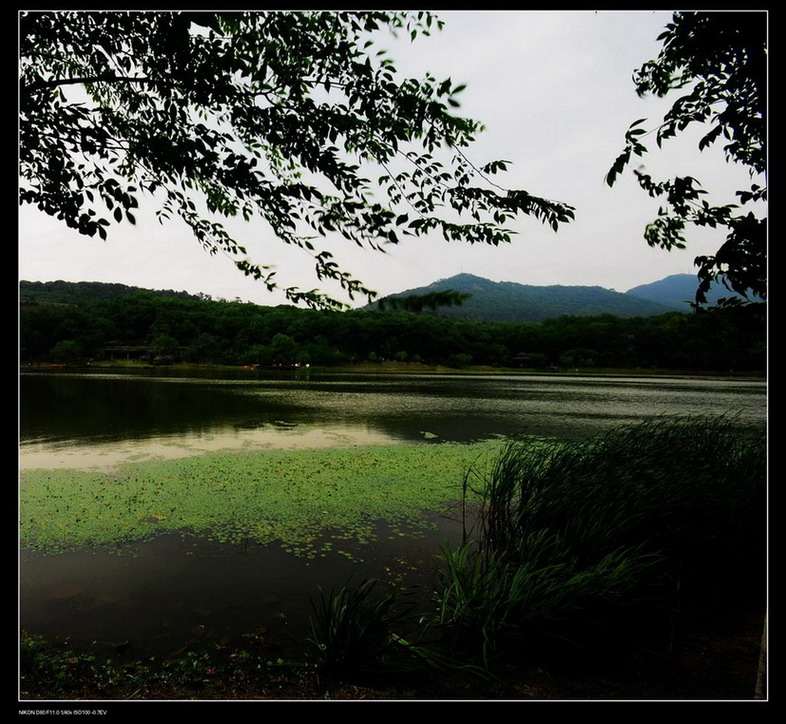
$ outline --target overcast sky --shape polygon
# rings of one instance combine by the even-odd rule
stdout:
[[[377,46],[389,50],[403,76],[423,76],[426,72],[467,85],[459,113],[485,123],[486,129],[468,155],[478,166],[498,158],[513,162],[508,172],[494,178],[501,184],[575,206],[577,220],[555,232],[531,218],[517,221],[515,242],[503,248],[470,246],[433,239],[406,240],[386,254],[362,250],[338,237],[334,253],[343,266],[381,294],[399,292],[465,271],[494,280],[539,285],[596,285],[621,291],[677,273],[695,273],[694,256],[714,252],[723,240],[723,231],[691,231],[687,250],[668,252],[648,247],[642,236],[645,225],[657,215],[658,203],[640,190],[629,171],[610,189],[603,178],[622,148],[624,132],[635,119],[647,118],[652,129],[674,99],[639,99],[631,79],[632,71],[659,52],[658,36],[672,15],[661,11],[463,11],[437,13],[446,23],[444,30],[411,43],[381,35]],[[27,205],[19,214],[19,279],[115,282],[152,289],[173,289],[265,304],[283,301],[237,271],[228,258],[206,254],[183,224],[161,225],[150,214],[137,213],[137,225],[113,225],[107,241],[83,237]],[[699,153],[695,146],[702,133],[698,129],[647,154],[642,161],[657,179],[684,173],[697,177],[710,192],[709,200],[727,204],[747,180],[746,170],[726,164],[720,147]],[[309,257],[275,240],[262,222],[229,226],[255,263],[276,265],[282,283],[308,289],[318,286]],[[339,296],[338,289],[325,285],[322,290]]]

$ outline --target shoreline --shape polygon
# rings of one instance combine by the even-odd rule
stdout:
[[[608,378],[615,377],[665,379],[695,379],[741,381],[767,381],[766,371],[709,371],[675,370],[659,368],[577,368],[561,370],[480,366],[469,366],[461,368],[406,362],[396,362],[362,363],[332,367],[315,366],[311,367],[297,366],[285,366],[254,368],[246,366],[205,364],[201,363],[179,363],[164,365],[122,361],[88,363],[84,365],[68,365],[48,363],[30,363],[20,366],[20,373],[27,371],[51,371],[134,370],[163,369],[177,371],[200,370],[264,372],[276,373],[290,372],[328,374],[403,375],[488,376],[544,376],[560,378],[577,377],[589,377]]]

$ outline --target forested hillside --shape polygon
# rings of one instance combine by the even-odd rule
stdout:
[[[89,282],[67,282],[59,280],[50,282],[21,281],[19,285],[19,299],[21,303],[72,303],[85,300],[110,299],[139,292],[140,288],[117,283]],[[193,295],[184,291],[162,290],[144,290],[153,295],[179,298],[184,299],[197,299],[210,300],[209,295]]]
[[[487,323],[399,311],[358,310],[335,312],[301,309],[290,306],[264,307],[249,303],[211,300],[143,290],[107,298],[74,298],[68,303],[27,302],[20,307],[20,354],[22,363],[51,362],[78,364],[110,358],[118,348],[136,348],[151,358],[200,363],[243,365],[309,364],[326,367],[365,361],[396,360],[461,367],[472,364],[523,367],[535,369],[589,367],[651,367],[692,370],[764,370],[766,345],[764,304],[695,313],[671,312],[656,316],[626,318],[610,315],[586,316],[566,315],[541,322]],[[29,288],[22,282],[23,298]]]
[[[528,285],[512,282],[496,282],[470,274],[463,273],[449,278],[440,280],[426,286],[405,291],[383,299],[383,304],[403,297],[425,295],[451,290],[460,294],[471,295],[459,306],[445,306],[427,312],[442,317],[459,318],[493,322],[535,322],[564,315],[589,316],[611,314],[622,317],[649,316],[675,310],[675,305],[661,303],[618,292],[597,286],[566,286],[560,285],[542,286]]]
[[[644,299],[661,304],[671,305],[682,310],[688,310],[695,299],[697,284],[696,276],[689,274],[676,274],[654,282],[637,286],[628,290],[626,294],[640,299]],[[720,299],[727,298],[745,299],[740,295],[727,288],[720,282],[714,282],[706,294],[708,304],[712,305],[717,304]]]

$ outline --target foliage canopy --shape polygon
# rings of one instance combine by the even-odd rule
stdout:
[[[654,132],[658,146],[695,123],[708,124],[709,128],[698,143],[702,151],[723,137],[726,160],[747,167],[752,178],[766,174],[767,13],[755,12],[677,12],[660,37],[662,47],[657,59],[646,62],[633,76],[638,94],[665,96],[673,90],[686,89],[686,93],[677,98]],[[706,303],[706,293],[716,278],[738,293],[766,298],[767,278],[767,220],[740,208],[748,203],[766,201],[766,185],[751,182],[750,187],[736,192],[740,204],[713,206],[702,197],[706,192],[695,178],[688,176],[657,182],[641,169],[634,172],[641,187],[651,196],[665,199],[657,218],[645,229],[645,238],[650,245],[669,249],[685,247],[684,229],[688,225],[728,228],[726,240],[715,255],[696,257],[699,282],[696,298],[698,303]],[[648,151],[642,140],[649,133],[642,126],[646,119],[639,119],[631,125],[625,136],[625,147],[607,175],[606,180],[610,186],[633,158]]]
[[[512,239],[506,224],[519,214],[531,215],[555,228],[573,218],[573,208],[517,190],[505,190],[489,177],[507,168],[504,160],[477,167],[464,154],[482,125],[454,115],[462,85],[432,77],[399,79],[393,60],[375,46],[374,35],[386,28],[416,37],[441,24],[427,12],[303,12],[269,11],[218,13],[164,12],[23,12],[20,17],[20,203],[30,203],[83,234],[105,238],[112,223],[133,222],[142,196],[151,196],[159,203],[158,218],[181,217],[209,253],[226,252],[242,272],[262,280],[270,290],[279,286],[273,267],[251,263],[244,248],[226,229],[226,217],[263,218],[276,237],[311,254],[318,279],[336,281],[348,294],[376,295],[338,265],[325,243],[335,233],[361,246],[377,249],[399,242],[399,235],[422,236],[436,231],[446,239],[497,245]],[[324,293],[283,286],[288,300],[325,308],[342,306]]]

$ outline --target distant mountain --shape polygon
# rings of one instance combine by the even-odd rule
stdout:
[[[426,286],[405,291],[386,298],[399,298],[411,295],[428,295],[448,290],[473,295],[457,307],[443,307],[427,312],[443,316],[484,321],[533,322],[564,315],[587,316],[609,314],[621,317],[649,316],[675,311],[675,307],[597,286],[540,286],[526,285],[513,282],[496,282],[470,274],[464,273],[446,279],[442,279]]]
[[[699,281],[695,275],[687,274],[676,274],[654,282],[637,286],[625,293],[639,299],[644,299],[676,308],[685,311],[689,309],[691,303],[695,301],[695,296]],[[707,295],[707,300],[710,305],[717,304],[719,299],[733,297],[744,299],[742,296],[728,289],[722,283],[716,282],[711,288]]]
[[[61,280],[48,282],[29,281],[21,280],[19,284],[19,299],[20,303],[70,304],[78,301],[89,300],[107,299],[144,292],[159,296],[173,297],[183,299],[197,299],[210,298],[205,295],[198,296],[190,294],[184,291],[162,290],[149,290],[117,283],[89,282],[66,282]]]

